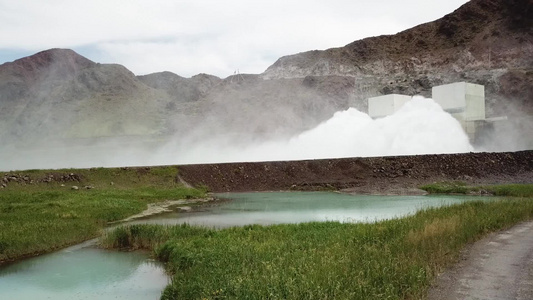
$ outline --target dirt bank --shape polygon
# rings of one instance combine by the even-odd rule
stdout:
[[[424,184],[443,181],[462,181],[468,184],[533,183],[533,150],[528,151],[497,153],[478,153],[382,157],[276,162],[237,163],[186,165],[179,166],[179,179],[195,186],[206,185],[212,192],[225,192],[281,190],[305,190],[336,189],[356,193],[385,194],[406,194],[419,192],[416,187]]]

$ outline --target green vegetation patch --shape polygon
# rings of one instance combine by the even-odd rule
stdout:
[[[486,187],[491,193],[497,196],[501,196],[524,197],[533,197],[533,184],[509,184],[505,185],[500,185],[490,186]]]
[[[164,291],[161,299],[402,299],[423,298],[431,281],[437,273],[456,259],[461,248],[485,234],[533,217],[533,198],[483,202],[470,202],[459,205],[422,211],[410,217],[369,224],[345,224],[330,222],[261,226],[257,225],[217,230],[187,226],[134,225],[119,228],[103,237],[103,244],[108,247],[152,249],[156,257],[165,263],[169,272],[173,274],[172,282]]]
[[[480,188],[471,188],[466,185],[466,183],[460,182],[442,182],[438,183],[428,184],[420,187],[420,189],[424,190],[432,194],[466,194],[473,191],[477,192]]]
[[[178,169],[174,167],[158,167],[154,168],[131,168],[67,170],[35,170],[5,173],[3,177],[15,177],[20,179],[8,181],[7,187],[0,191],[0,262],[51,251],[98,236],[108,222],[119,220],[140,212],[146,209],[148,203],[189,198],[199,198],[205,196],[205,191],[196,189],[185,188],[174,180]],[[72,190],[72,185],[79,188]]]
[[[533,197],[533,184],[511,184],[497,185],[475,186],[469,186],[463,182],[441,182],[422,186],[419,188],[433,194],[491,194],[497,196],[526,197]]]

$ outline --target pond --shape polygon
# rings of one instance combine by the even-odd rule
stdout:
[[[108,251],[96,248],[90,243],[85,243],[53,253],[17,262],[0,268],[0,288],[2,299],[158,299],[169,280],[160,264],[149,259],[147,253]],[[331,192],[264,192],[260,193],[235,193],[219,194],[215,196],[228,201],[218,201],[212,205],[200,207],[190,212],[175,212],[135,221],[129,223],[168,224],[188,223],[194,225],[220,228],[253,224],[263,224],[295,223],[313,221],[370,222],[409,215],[421,209],[461,203],[466,201],[495,199],[472,196],[382,196],[350,195]]]
[[[187,213],[181,212],[175,212],[153,217],[149,219],[135,221],[132,223],[167,224],[175,224],[188,223],[192,225],[220,228],[253,224],[267,225],[272,224],[308,222],[314,221],[365,222],[371,222],[409,215],[421,209],[461,203],[467,201],[486,200],[494,198],[474,196],[450,196],[446,195],[414,196],[393,196],[353,195],[331,192],[257,192],[255,193],[231,193],[217,194],[215,197],[228,200]]]

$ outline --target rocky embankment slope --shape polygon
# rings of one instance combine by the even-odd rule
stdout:
[[[528,183],[533,183],[533,151],[522,151],[502,153],[479,153],[381,157],[356,158],[278,162],[236,163],[193,165],[179,166],[179,178],[194,186],[207,186],[211,191],[218,192],[264,191],[279,190],[305,190],[340,189],[348,192],[378,194],[397,194],[416,193],[419,185],[444,181],[460,181],[471,184]]]

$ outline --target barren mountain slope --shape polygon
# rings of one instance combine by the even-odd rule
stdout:
[[[508,102],[516,103],[520,108],[532,113],[533,81],[533,2],[529,0],[472,0],[455,11],[436,21],[420,25],[394,35],[373,37],[354,42],[340,48],[306,52],[281,58],[261,75],[266,79],[332,75],[347,76],[354,79],[355,93],[359,94],[358,99],[363,101],[370,95],[394,93],[430,95],[430,86],[457,81],[467,81],[486,85],[489,101],[489,113],[501,113]]]
[[[156,134],[164,128],[159,117],[167,100],[163,92],[150,88],[138,80],[133,73],[122,66],[109,64],[97,64],[79,55],[71,50],[51,49],[0,66],[0,125],[3,129],[1,138],[6,141],[19,141],[98,137],[105,136],[139,135]]]
[[[366,38],[343,47],[319,51],[311,51],[280,58],[258,78],[254,76],[233,76],[225,80],[223,87],[217,86],[206,98],[211,101],[200,111],[222,112],[231,128],[241,132],[248,129],[252,132],[274,132],[283,127],[285,133],[292,133],[302,128],[309,128],[326,119],[336,110],[346,109],[351,106],[366,111],[368,98],[384,94],[395,93],[411,95],[420,94],[430,98],[432,86],[459,81],[464,81],[486,85],[487,117],[506,116],[510,118],[497,132],[513,131],[512,140],[521,137],[517,147],[528,150],[533,144],[533,140],[528,133],[533,131],[533,2],[526,0],[473,0],[439,20],[420,25],[395,35]],[[504,141],[495,145],[487,145],[488,149],[508,149],[505,145],[518,143],[514,141]],[[257,119],[262,121],[262,130],[254,127]],[[229,108],[238,110],[240,114],[228,113]],[[285,116],[296,121],[291,122],[285,121]],[[318,112],[310,108],[315,108],[324,107]],[[280,115],[279,110],[290,113]],[[301,126],[295,126],[294,122],[300,122]],[[501,136],[512,136],[503,132]]]
[[[219,84],[222,80],[216,76],[204,74],[199,74],[189,79],[167,71],[165,72],[154,73],[142,76],[138,76],[138,79],[147,85],[155,89],[164,90],[173,101],[180,102],[188,102],[197,101],[206,96],[209,91],[215,86]]]

